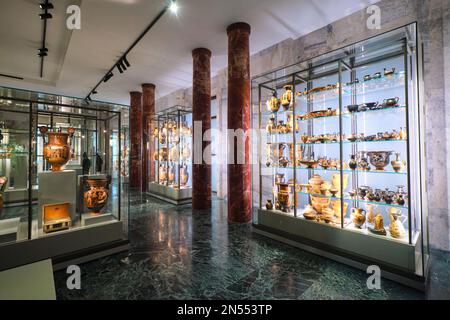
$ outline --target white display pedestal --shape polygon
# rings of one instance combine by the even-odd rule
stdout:
[[[0,243],[15,241],[17,240],[18,228],[19,228],[20,218],[10,218],[12,219],[8,219],[0,220]]]
[[[76,182],[76,172],[73,170],[64,170],[66,171],[57,172],[47,171],[38,173],[39,186],[38,217],[38,228],[41,229],[43,224],[43,216],[42,207],[46,204],[70,203],[70,216],[73,223],[76,219],[76,199],[77,195]]]
[[[106,213],[108,214],[102,214],[98,215],[94,214],[86,213],[82,215],[82,221],[81,225],[84,226],[88,226],[100,223],[108,222],[116,220],[112,214]]]

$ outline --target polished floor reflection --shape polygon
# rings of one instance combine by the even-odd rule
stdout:
[[[215,199],[211,212],[195,212],[188,205],[178,208],[155,199],[133,195],[130,219],[130,252],[108,257],[82,265],[82,290],[67,290],[66,285],[67,274],[63,271],[55,273],[55,282],[59,299],[403,299],[450,298],[450,255],[438,252],[433,255],[430,290],[425,294],[384,279],[380,290],[369,290],[366,285],[367,275],[363,272],[251,233],[251,225],[231,224],[227,222],[226,202]]]

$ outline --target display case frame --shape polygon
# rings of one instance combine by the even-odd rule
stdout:
[[[192,202],[192,154],[193,147],[192,134],[192,108],[180,105],[176,105],[156,113],[152,120],[154,131],[152,134],[152,143],[155,148],[155,153],[152,158],[155,181],[149,182],[149,195],[177,205],[187,204]]]
[[[18,116],[8,118],[9,126],[26,121],[27,159],[27,167],[20,172],[26,176],[25,194],[17,201],[5,201],[7,216],[1,218],[0,222],[12,221],[11,216],[18,219],[14,238],[0,242],[0,256],[9,257],[0,261],[0,270],[46,258],[54,258],[55,268],[63,267],[71,259],[82,261],[128,249],[128,230],[129,196],[128,186],[120,173],[124,161],[121,150],[129,139],[123,131],[129,127],[128,106],[91,101],[8,88],[0,88],[0,110],[6,113],[14,113]],[[60,148],[50,146],[49,139],[50,134],[69,131],[69,127],[74,127],[75,133],[69,137],[71,152],[71,156],[62,171],[49,170],[50,166],[43,154],[45,139],[49,149]],[[95,207],[89,207],[84,199],[92,185],[86,186],[89,180],[102,182],[105,186],[96,186],[94,195],[107,194],[102,203],[93,200]],[[82,159],[77,159],[84,151],[90,157],[88,170],[83,172]],[[65,181],[60,185],[52,185],[58,181]],[[101,157],[102,161],[96,161],[96,156]],[[73,143],[76,139],[80,140],[77,144]],[[53,219],[46,222],[45,217]]]
[[[425,163],[423,153],[425,149],[421,87],[422,69],[421,47],[417,25],[413,23],[303,62],[252,78],[253,126],[260,131],[257,150],[258,164],[253,166],[254,231],[359,267],[375,264],[381,266],[384,276],[422,288],[427,274],[429,258]],[[382,159],[388,149],[400,152],[405,161],[390,160]],[[377,191],[383,182],[386,187],[395,188],[394,180],[404,185],[395,190]],[[360,197],[361,187],[368,182],[377,185]],[[378,95],[378,99],[388,99],[378,106],[367,101]],[[370,225],[366,211],[372,205],[373,214]],[[384,130],[392,124],[402,125],[390,132]],[[282,91],[287,84],[292,88],[290,100],[288,90]],[[326,176],[331,177],[338,183],[328,183]],[[369,123],[378,123],[375,133]],[[351,161],[355,155],[360,155],[357,163]],[[364,221],[359,227],[358,219],[362,214]],[[280,205],[279,197],[288,205]],[[393,91],[396,99],[389,99]],[[384,152],[373,152],[379,147]],[[371,71],[370,75],[366,77],[364,72]],[[271,199],[267,206],[263,202]],[[286,123],[278,122],[281,117]],[[277,98],[270,98],[273,92]],[[388,212],[374,212],[381,209]],[[350,208],[354,208],[348,218]],[[386,222],[392,220],[388,228]],[[325,157],[317,158],[318,153]]]

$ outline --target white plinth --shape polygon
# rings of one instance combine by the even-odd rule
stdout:
[[[12,219],[8,219],[0,220],[0,243],[15,241],[17,240],[17,236],[20,220],[20,218],[10,218]]]
[[[43,218],[42,206],[47,204],[70,203],[70,216],[73,223],[76,219],[76,199],[77,195],[76,184],[76,172],[73,170],[67,170],[59,172],[55,172],[49,171],[38,173],[39,184],[38,219],[38,229],[42,228]]]
[[[93,214],[87,213],[82,215],[82,226],[88,226],[101,223],[108,222],[116,220],[112,214],[103,214],[97,215]]]

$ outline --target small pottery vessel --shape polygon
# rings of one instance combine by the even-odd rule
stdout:
[[[305,219],[310,220],[315,220],[317,215],[316,211],[314,209],[311,205],[307,205],[304,210],[303,215]]]
[[[173,164],[171,164],[168,169],[168,181],[170,184],[174,183],[175,179],[175,168]]]
[[[373,228],[369,228],[369,231],[375,234],[382,235],[386,235],[387,233],[384,227],[383,216],[382,217],[381,213],[378,213],[374,219],[374,226]]]
[[[44,138],[44,146],[43,153],[44,157],[51,166],[51,170],[56,172],[63,170],[66,163],[71,159],[72,153],[71,145],[73,136],[75,129],[73,128],[68,128],[66,133],[61,132],[61,128],[57,131],[51,132],[47,132],[48,128],[44,126],[39,128],[43,138]]]
[[[159,168],[159,179],[160,183],[162,182],[166,182],[168,176],[167,175],[167,167],[163,164],[161,164]]]
[[[267,101],[267,105],[268,111],[272,112],[276,112],[279,110],[280,106],[280,102],[278,98],[277,99],[277,94],[275,90],[273,93],[273,96],[268,100]]]
[[[348,186],[348,182],[349,174],[345,173],[344,175],[343,173],[342,184],[343,189],[341,191],[341,174],[339,173],[337,173],[332,175],[332,183],[335,188],[338,189],[338,192],[336,196],[340,197],[341,193],[342,192],[346,190]]]
[[[185,160],[189,159],[191,155],[191,151],[188,145],[186,144],[184,144],[182,148],[182,158]]]
[[[403,195],[402,194],[398,194],[400,195],[397,195],[396,200],[397,204],[402,206],[405,205],[405,200]]]
[[[389,211],[390,223],[391,221],[389,228],[390,235],[394,238],[404,238],[406,235],[406,231],[404,225],[403,225],[407,218],[404,216],[398,211],[391,211],[392,207]]]
[[[188,168],[186,164],[182,164],[180,167],[180,184],[181,186],[185,186],[187,183],[189,179],[189,177]]]
[[[288,166],[289,162],[289,161],[286,157],[282,156],[284,157],[280,157],[279,160],[279,166],[282,167],[286,168]]]
[[[373,151],[369,152],[366,153],[369,157],[370,163],[376,167],[376,170],[383,171],[385,167],[389,164],[389,161],[390,155],[394,152],[390,151]]]
[[[382,74],[381,76],[381,72],[376,72],[372,77],[372,79],[377,79],[381,78]]]
[[[276,127],[275,118],[273,117],[272,116],[269,120],[269,121],[266,127],[266,130],[271,134],[276,132]]]
[[[355,155],[350,155],[350,160],[348,164],[350,169],[355,170],[357,169],[358,165],[358,163],[357,163]]]
[[[315,193],[320,193],[320,187],[323,182],[324,182],[321,176],[315,173],[311,179],[309,179],[309,185],[311,185],[312,191]]]
[[[359,197],[364,200],[370,191],[371,190],[370,187],[366,186],[362,186],[360,187],[359,187],[357,192]]]
[[[363,78],[364,81],[368,81],[372,79],[372,76],[370,75],[365,75]]]
[[[336,200],[332,202],[332,206],[335,216],[340,220],[343,215],[344,219],[347,214],[348,206],[349,205],[348,202],[344,202],[343,205],[343,213],[342,215],[341,206],[341,200]]]
[[[389,107],[393,107],[397,106],[399,101],[399,97],[394,97],[396,98],[392,98],[384,99],[383,104],[384,106]]]
[[[328,196],[330,194],[329,191],[331,187],[330,183],[326,181],[325,181],[321,184],[320,189],[320,193],[323,195]]]
[[[370,170],[370,166],[367,160],[366,153],[367,152],[361,151],[360,151],[358,155],[359,160],[358,161],[358,165],[361,170]]]
[[[279,184],[284,183],[285,179],[284,176],[285,175],[281,173],[277,173],[275,176],[275,180],[276,184]]]
[[[284,212],[289,212],[291,204],[290,201],[290,196],[288,192],[284,192],[280,191],[277,195],[277,198],[280,205],[281,210]]]
[[[353,189],[349,191],[349,195],[352,199],[353,198],[355,197],[357,193],[356,190]]]
[[[377,207],[377,205],[373,204],[366,204],[367,213],[366,214],[366,219],[368,223],[372,224],[376,221],[375,220],[376,215],[375,210]]]
[[[311,203],[313,207],[318,213],[322,213],[322,212],[324,209],[329,207],[331,200],[330,202],[330,198],[327,197],[310,195],[311,201]]]
[[[407,133],[406,128],[400,128],[399,137],[400,140],[406,140],[407,138]]]
[[[353,223],[356,228],[360,228],[364,225],[366,218],[366,213],[364,209],[358,208],[353,207],[351,210],[351,215]]]
[[[400,153],[395,153],[396,157],[396,159],[392,161],[391,162],[392,168],[393,168],[395,172],[401,172],[405,166],[405,162],[400,159]]]
[[[390,76],[394,74],[396,69],[394,66],[393,68],[389,70],[385,68],[384,69],[384,76]]]
[[[357,112],[358,112],[359,105],[355,104],[353,105],[348,105],[347,108],[350,113]]]
[[[324,208],[322,212],[322,214],[320,218],[327,223],[329,223],[333,221],[335,216],[335,212],[330,208]]]
[[[333,187],[332,186],[329,190],[329,193],[330,191],[332,197],[336,197],[336,196],[339,191],[337,188]]]
[[[285,91],[282,96],[281,99],[281,104],[285,110],[287,110],[291,107],[293,99],[292,85],[286,85],[283,87]]]
[[[170,149],[169,155],[170,161],[178,162],[179,160],[179,156],[180,154],[179,149],[177,144]]]
[[[266,203],[266,209],[269,210],[273,210],[273,204],[271,199],[268,199]]]
[[[108,179],[87,179],[87,183],[90,189],[84,193],[84,202],[87,208],[92,211],[93,214],[100,214],[102,208],[106,205],[108,198],[109,191],[107,187],[108,187]]]

